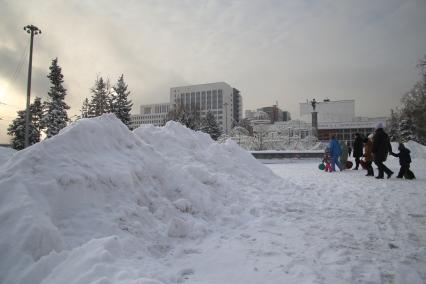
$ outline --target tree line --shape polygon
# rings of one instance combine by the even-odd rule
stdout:
[[[212,139],[216,140],[220,140],[230,138],[227,136],[225,136],[213,114],[210,110],[206,113],[205,117],[202,118],[200,114],[201,110],[196,108],[194,104],[189,108],[178,104],[176,108],[172,109],[168,114],[163,124],[170,120],[178,122],[193,130],[197,131],[201,131],[210,135]],[[239,131],[243,131],[248,135],[252,135],[254,134],[252,125],[248,119],[243,119],[239,121],[232,120],[230,127],[230,132],[231,136]]]
[[[70,108],[65,101],[68,92],[64,86],[64,77],[56,57],[49,68],[50,71],[47,77],[50,81],[50,88],[48,92],[48,99],[42,103],[41,97],[36,97],[30,105],[29,136],[29,146],[41,141],[43,132],[48,139],[58,134],[70,121],[70,119],[67,112]],[[130,114],[132,103],[128,98],[130,92],[122,74],[115,85],[111,87],[108,79],[105,83],[102,77],[96,79],[94,87],[91,89],[92,95],[90,102],[87,98],[83,101],[82,114],[78,118],[94,117],[99,116],[105,113],[114,113],[123,123],[129,127],[130,123]],[[19,150],[24,149],[25,145],[25,110],[21,110],[17,112],[17,118],[12,121],[7,130],[8,135],[12,136],[11,143],[12,148]]]
[[[131,122],[130,113],[133,105],[128,97],[131,91],[128,91],[128,87],[124,80],[124,75],[122,74],[115,85],[111,87],[109,79],[105,80],[101,77],[97,78],[94,86],[91,90],[92,93],[91,100],[87,98],[84,99],[81,111],[81,118],[87,118],[96,117],[106,113],[114,113],[125,125],[129,127]]]
[[[190,109],[182,105],[178,105],[177,107],[168,112],[164,125],[168,121],[172,120],[180,123],[193,130],[197,131],[201,131],[210,135],[212,139],[217,140],[223,133],[216,120],[213,113],[210,111],[207,112],[205,117],[202,118],[200,114],[200,110],[196,110],[195,106],[192,106]]]
[[[391,109],[391,116],[388,122],[388,129],[389,135],[392,141],[397,141],[404,142],[411,140],[418,142],[426,146],[426,56],[417,64],[421,74],[421,79],[413,86],[411,90],[404,95],[401,100],[401,108]]]
[[[40,97],[36,97],[30,105],[29,138],[29,146],[40,142],[44,133],[48,139],[56,135],[71,122],[67,111],[71,108],[64,102],[68,92],[64,86],[64,77],[56,57],[49,68],[50,72],[47,77],[50,81],[50,88],[48,92],[48,98],[44,103]],[[131,119],[130,114],[133,105],[129,98],[130,92],[122,74],[114,85],[111,86],[110,80],[99,76],[95,81],[94,86],[90,89],[91,95],[90,99],[86,97],[83,101],[81,109],[81,115],[77,117],[79,119],[96,117],[106,113],[112,113],[130,128]],[[170,111],[164,124],[169,120],[173,120],[179,122],[189,128],[207,133],[216,141],[223,133],[212,112],[208,112],[205,117],[201,118],[200,113],[196,111],[191,111],[183,107],[178,107]],[[25,110],[21,110],[17,112],[17,118],[12,121],[7,130],[8,135],[12,136],[11,143],[13,149],[20,150],[25,148]]]

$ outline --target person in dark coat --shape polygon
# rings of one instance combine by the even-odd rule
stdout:
[[[355,166],[354,170],[358,170],[360,162],[360,159],[363,155],[363,140],[360,134],[358,133],[355,134],[355,139],[353,145],[353,156],[355,159]]]
[[[399,153],[395,153],[391,152],[390,154],[395,157],[399,157],[399,162],[401,167],[399,172],[397,176],[397,178],[403,178],[405,175],[406,179],[407,177],[411,179],[415,178],[414,174],[410,171],[410,165],[411,161],[410,150],[405,147],[403,143],[399,143],[399,148],[398,146]]]
[[[377,179],[384,179],[384,174],[386,172],[388,180],[393,174],[393,172],[383,164],[386,160],[390,151],[392,154],[392,149],[389,137],[383,128],[383,123],[377,123],[376,130],[373,139],[373,147],[372,152],[374,156],[374,161],[378,168],[379,173]]]
[[[348,155],[348,157],[350,157],[352,152],[352,146],[351,148],[350,143],[351,142],[347,141]]]

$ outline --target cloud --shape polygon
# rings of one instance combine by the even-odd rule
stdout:
[[[7,79],[7,75],[14,71],[29,38],[22,30],[23,25],[33,23],[44,32],[36,38],[34,64],[34,95],[46,96],[48,87],[47,72],[52,59],[58,56],[68,91],[67,101],[72,107],[72,115],[77,113],[84,98],[90,96],[90,90],[97,76],[109,77],[113,83],[123,73],[131,91],[136,113],[140,104],[168,101],[170,86],[225,81],[242,91],[244,108],[255,108],[268,105],[278,101],[281,107],[291,111],[293,117],[298,117],[298,103],[308,98],[355,99],[359,115],[385,115],[399,103],[399,98],[418,79],[415,64],[426,52],[424,29],[426,25],[426,2],[422,0],[337,1],[329,0],[289,1],[267,0],[234,1],[216,0],[150,1],[67,1],[62,0],[46,1],[0,0],[2,18],[0,52],[0,78]],[[23,99],[26,80],[16,82],[12,89],[17,91],[13,98]]]

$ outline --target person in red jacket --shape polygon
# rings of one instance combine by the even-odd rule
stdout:
[[[331,148],[327,147],[324,152],[323,162],[325,165],[325,172],[331,172],[333,171],[331,165],[331,160],[330,149]]]
[[[368,137],[364,139],[364,156],[365,166],[367,170],[367,175],[365,176],[374,176],[374,171],[372,165],[373,160],[372,149],[373,144],[372,140],[373,136],[371,133]]]

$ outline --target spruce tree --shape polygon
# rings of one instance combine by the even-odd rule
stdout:
[[[106,97],[107,105],[106,109],[104,113],[114,113],[115,109],[115,96],[111,86],[110,80],[108,77],[105,82]]]
[[[407,115],[401,117],[399,124],[399,140],[402,142],[406,142],[412,140],[417,141],[415,133],[415,130],[411,116]]]
[[[128,86],[124,81],[124,75],[122,74],[118,80],[117,83],[113,88],[114,91],[112,97],[112,107],[111,111],[127,126],[130,127],[130,114],[133,104],[128,98],[130,91],[127,90]]]
[[[422,60],[421,60],[418,66],[420,69],[422,76],[421,80],[416,83],[410,92],[406,93],[401,100],[402,104],[402,108],[399,112],[398,123],[398,129],[401,139],[404,140],[410,139],[420,143],[426,145],[426,57]],[[391,117],[391,125],[395,124],[392,121],[396,119]]]
[[[12,148],[17,150],[21,150],[25,148],[25,111],[18,111],[17,114],[18,114],[17,118],[12,121],[7,130],[8,135],[12,136],[11,142]],[[33,136],[32,134],[34,129],[33,128],[31,122],[30,125],[30,130],[29,132],[30,136],[29,143],[30,145],[34,144],[31,138]]]
[[[83,104],[81,110],[81,118],[88,118],[89,116],[89,110],[90,104],[88,98],[86,98],[83,100]]]
[[[405,133],[400,135],[405,139],[410,136],[410,139],[423,144],[426,144],[426,82],[419,81],[413,88],[413,89],[402,98],[403,107],[401,110],[400,128],[402,127]]]
[[[56,58],[52,61],[52,65],[49,67],[50,71],[49,75],[47,76],[50,80],[51,85],[50,89],[48,93],[49,99],[44,105],[45,113],[42,120],[42,124],[46,130],[47,139],[59,133],[62,128],[66,127],[67,123],[69,120],[67,113],[67,111],[70,107],[65,103],[64,99],[67,94],[66,90],[63,86],[64,81],[61,68],[58,64],[58,59]]]
[[[95,81],[95,85],[91,90],[92,94],[92,98],[90,103],[89,106],[89,117],[96,117],[108,112],[109,110],[109,101],[107,89],[107,85],[104,81],[102,77],[100,77]]]
[[[391,116],[387,124],[388,131],[391,141],[399,141],[400,136],[399,125],[399,118],[400,116],[398,112],[391,109]]]
[[[43,116],[43,106],[39,97],[36,97],[34,101],[30,106],[29,136],[29,145],[32,145],[38,142],[40,142],[42,126],[41,124],[41,120]],[[18,114],[17,118],[12,121],[7,130],[8,135],[12,136],[12,148],[17,150],[21,150],[25,148],[25,122],[26,110],[21,110],[16,113]]]
[[[237,126],[245,128],[249,133],[249,135],[253,135],[253,127],[251,125],[250,121],[247,119],[243,119],[239,121],[236,125]]]
[[[193,130],[199,130],[200,128],[200,117],[199,112],[195,111],[191,111],[179,105],[178,106],[170,111],[167,116],[167,121],[171,120],[176,121],[189,128]]]
[[[36,97],[34,101],[30,106],[30,117],[32,124],[34,128],[35,142],[39,142],[41,138],[41,134],[44,127],[43,123],[44,111],[44,107],[41,101],[41,97]]]
[[[201,124],[199,128],[199,130],[206,133],[210,135],[213,140],[217,140],[222,134],[222,132],[213,114],[209,110],[206,115],[206,117],[201,120]]]

